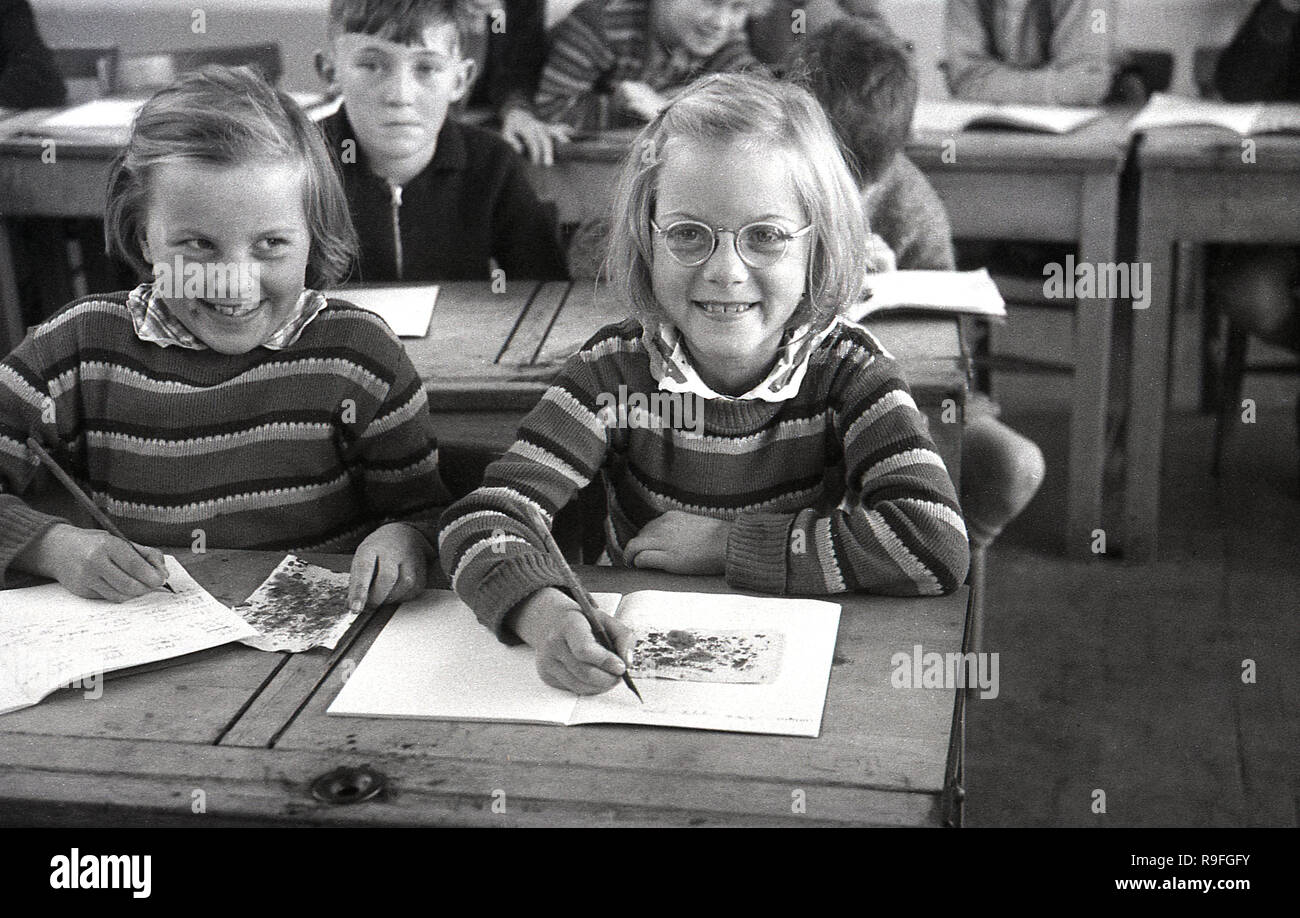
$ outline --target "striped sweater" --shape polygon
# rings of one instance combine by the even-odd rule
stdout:
[[[424,388],[400,343],[377,315],[333,300],[290,346],[277,351],[259,347],[242,356],[156,345],[137,338],[123,292],[82,298],[39,326],[0,365],[0,587],[15,556],[59,519],[34,510],[20,496],[50,482],[24,445],[35,435],[132,540],[158,546],[190,546],[201,529],[207,548],[348,551],[381,523],[403,518],[431,537],[438,514],[449,502],[438,472],[436,447]]]
[[[724,576],[733,587],[773,593],[814,594],[861,591],[899,595],[935,594],[952,591],[964,580],[969,559],[967,535],[953,485],[894,361],[863,328],[841,320],[812,353],[799,391],[787,401],[709,399],[703,408],[703,432],[617,423],[621,412],[604,410],[621,393],[659,394],[639,322],[632,318],[603,329],[575,355],[524,422],[509,453],[488,468],[483,485],[447,510],[439,536],[441,561],[459,595],[503,641],[518,640],[503,623],[511,608],[540,588],[563,585],[563,577],[526,525],[525,503],[550,517],[600,472],[607,496],[606,542],[614,564],[624,564],[623,547],[649,521],[671,509],[732,521]]]
[[[671,93],[703,73],[739,70],[756,64],[744,33],[735,36],[708,58],[696,58],[664,48],[650,39],[651,0],[584,0],[552,31],[550,48],[534,101],[538,116],[551,121],[564,121],[579,127],[593,127],[585,123],[598,96],[610,93],[615,83],[629,80],[645,82],[657,91]]]

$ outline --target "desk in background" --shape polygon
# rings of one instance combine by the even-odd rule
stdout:
[[[744,825],[801,824],[934,825],[959,821],[964,694],[951,689],[893,688],[893,653],[956,652],[961,645],[968,592],[964,588],[947,598],[901,599],[845,595],[831,598],[844,606],[819,739],[608,725],[574,727],[326,716],[325,709],[389,616],[381,611],[328,672],[323,649],[296,655],[266,653],[232,644],[157,670],[107,679],[100,699],[84,699],[80,690],[63,691],[32,708],[0,716],[0,825]],[[177,554],[196,579],[225,603],[243,600],[281,559],[278,553],[214,551],[205,555]],[[341,807],[312,798],[313,779],[340,766],[367,765],[387,776],[388,792],[372,800]],[[580,574],[593,591],[655,589],[719,592],[727,589],[720,579],[586,567]],[[350,558],[329,556],[309,559],[345,571]],[[498,792],[505,792],[506,813],[492,812]],[[807,812],[795,812],[800,790]]]
[[[1137,262],[1151,265],[1152,287],[1148,309],[1134,311],[1132,364],[1127,442],[1126,525],[1124,550],[1126,559],[1151,560],[1157,555],[1160,484],[1165,413],[1169,390],[1174,310],[1170,307],[1175,242],[1267,244],[1300,242],[1300,137],[1281,135],[1256,137],[1253,162],[1243,163],[1243,140],[1221,130],[1198,128],[1169,128],[1148,132],[1138,145],[1137,157],[1141,173]]]

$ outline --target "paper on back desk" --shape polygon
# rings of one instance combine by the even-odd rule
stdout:
[[[34,704],[55,689],[85,677],[180,656],[258,634],[254,628],[204,590],[172,556],[166,556],[170,583],[176,595],[161,589],[122,603],[78,597],[58,583],[0,592],[0,713]]]
[[[625,723],[806,736],[818,736],[838,626],[840,606],[822,601],[643,591],[623,599],[620,616],[634,627],[779,630],[786,635],[782,671],[774,681],[764,685],[691,682],[639,677],[636,682],[646,702],[642,705],[621,683],[602,695],[582,697],[545,685],[536,672],[534,652],[526,646],[505,647],[450,591],[432,591],[400,607],[328,709],[329,714],[468,720],[495,720],[560,724]],[[596,594],[597,602],[606,610],[618,606],[618,594]]]
[[[439,290],[439,285],[385,285],[368,287],[360,286],[343,288],[329,294],[380,315],[398,337],[422,338],[428,333]]]

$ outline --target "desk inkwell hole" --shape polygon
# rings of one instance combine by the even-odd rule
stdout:
[[[371,799],[381,794],[386,788],[386,776],[373,770],[369,766],[351,767],[345,766],[337,768],[318,777],[312,782],[311,791],[314,798],[326,803],[338,805],[352,804]]]

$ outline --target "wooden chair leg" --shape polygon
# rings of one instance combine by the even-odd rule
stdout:
[[[1216,478],[1221,476],[1222,458],[1228,436],[1240,410],[1240,404],[1249,334],[1242,328],[1233,323],[1229,326],[1226,353],[1221,381],[1222,393],[1217,420],[1211,473]]]

